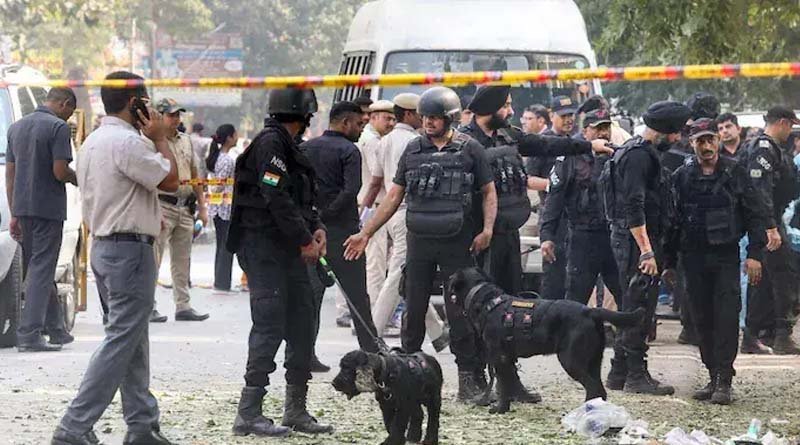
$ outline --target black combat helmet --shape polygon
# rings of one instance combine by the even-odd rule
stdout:
[[[289,88],[285,89],[277,89],[270,92],[268,100],[267,115],[275,115],[277,114],[302,116],[304,117],[317,111],[317,102],[313,90],[305,90]]]
[[[452,122],[456,120],[461,112],[461,102],[459,96],[450,88],[440,86],[431,88],[424,92],[420,97],[418,108],[418,113],[422,116],[434,116],[446,118]]]

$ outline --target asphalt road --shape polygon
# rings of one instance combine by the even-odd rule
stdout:
[[[366,394],[349,401],[330,387],[340,357],[358,346],[349,329],[335,327],[334,289],[329,289],[324,302],[322,328],[317,349],[320,358],[335,369],[329,374],[316,375],[311,383],[309,409],[321,421],[335,424],[336,434],[316,438],[299,434],[285,440],[235,438],[230,434],[246,359],[246,341],[250,323],[248,296],[242,293],[219,295],[206,288],[213,277],[213,245],[195,245],[192,269],[192,302],[197,310],[210,313],[212,318],[202,323],[174,322],[171,291],[160,286],[156,294],[160,311],[170,316],[169,323],[150,325],[152,388],[160,402],[163,432],[180,444],[275,443],[305,444],[378,443],[385,438],[376,402]],[[678,387],[675,397],[658,398],[611,392],[609,401],[623,406],[635,417],[648,421],[650,433],[661,437],[674,427],[702,430],[723,440],[745,432],[752,417],[782,435],[797,438],[800,434],[800,356],[740,356],[736,364],[738,375],[735,381],[738,399],[731,407],[718,407],[690,400],[691,390],[705,383],[706,376],[696,348],[675,343],[679,328],[675,322],[665,321],[659,328],[659,335],[651,350],[651,367],[656,377]],[[19,354],[14,348],[0,351],[0,444],[45,444],[75,392],[89,359],[104,335],[94,284],[90,283],[89,311],[79,314],[74,332],[77,340],[59,353]],[[436,355],[444,369],[446,382],[441,444],[474,444],[586,443],[582,438],[566,433],[560,423],[562,415],[583,403],[583,389],[564,373],[554,356],[522,360],[521,378],[526,385],[537,387],[545,401],[535,406],[514,405],[510,414],[492,417],[485,409],[461,406],[455,402],[456,368],[449,352]],[[120,444],[125,431],[117,398],[95,429],[105,444]],[[265,403],[265,413],[279,419],[284,383],[281,365],[272,378],[274,385]],[[161,271],[162,280],[169,282],[167,259]],[[606,373],[611,352],[607,349],[604,368]],[[241,271],[235,267],[234,282],[238,282]]]

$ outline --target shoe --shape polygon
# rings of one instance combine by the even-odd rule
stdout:
[[[715,392],[717,388],[718,382],[718,374],[715,372],[717,371],[709,370],[710,380],[708,384],[702,388],[694,392],[692,397],[696,400],[703,401],[709,400]]]
[[[155,429],[146,432],[136,432],[128,431],[124,437],[123,441],[123,445],[174,445],[170,441],[161,434],[159,430]]]
[[[446,349],[449,345],[450,340],[449,329],[445,328],[440,336],[431,342],[433,347],[437,353],[442,351]]]
[[[606,384],[606,388],[610,390],[621,391],[624,389],[627,375],[627,367],[626,362],[623,357],[618,359],[612,358],[611,361],[611,368],[607,377]]]
[[[732,382],[733,372],[720,373],[717,378],[717,386],[711,397],[711,403],[721,405],[729,405],[733,402],[732,389]]]
[[[514,373],[514,379],[511,383],[512,387],[511,392],[511,399],[520,403],[531,404],[540,403],[542,399],[541,395],[534,390],[528,390],[522,383],[519,377],[518,370],[515,366]]]
[[[763,343],[755,336],[751,334],[749,329],[745,329],[741,345],[740,346],[740,352],[743,354],[753,354],[770,355],[774,353],[773,349]]]
[[[313,354],[310,366],[310,372],[315,373],[327,373],[332,369],[328,366],[321,362],[317,356]]]
[[[796,344],[792,338],[792,329],[776,329],[775,338],[772,348],[775,354],[782,355],[800,355],[800,347]]]
[[[349,313],[345,313],[337,318],[336,321],[336,325],[341,328],[347,328],[351,327],[351,323],[352,319],[350,314]]]
[[[459,371],[458,376],[458,387],[457,400],[462,403],[472,404],[475,400],[480,398],[484,393],[485,391],[478,387],[478,385],[475,379],[475,373],[468,371]]]
[[[484,369],[479,369],[474,372],[474,381],[476,386],[479,391],[478,396],[472,401],[475,405],[482,406],[488,406],[497,400],[496,394],[495,393],[488,383]]]
[[[257,436],[278,437],[284,437],[290,434],[290,429],[282,426],[276,425],[273,420],[263,416],[262,407],[263,398],[266,394],[266,389],[259,387],[244,387],[242,391],[238,407],[238,412],[233,425],[233,434],[236,436],[245,436],[252,434]]]
[[[699,340],[697,337],[696,333],[693,329],[684,327],[681,331],[677,339],[677,343],[685,345],[690,345],[699,346]]]
[[[61,344],[48,344],[42,335],[38,335],[34,340],[27,342],[18,342],[17,346],[18,352],[53,352],[60,351],[62,348]]]
[[[51,441],[51,445],[102,445],[93,430],[91,430],[82,436],[76,436],[58,427],[55,431]]]
[[[175,321],[203,321],[209,318],[211,316],[208,314],[201,314],[197,313],[194,309],[186,309],[188,310],[179,311],[175,313]]]
[[[49,335],[49,343],[53,345],[65,345],[74,342],[74,336],[65,331],[59,331],[61,332],[54,333]]]
[[[282,425],[286,427],[289,427],[298,432],[312,434],[323,434],[332,433],[334,429],[331,425],[320,424],[314,417],[309,414],[306,407],[307,401],[307,394],[308,388],[306,384],[298,385],[287,384],[286,389],[286,395]]]
[[[214,287],[212,287],[213,294],[230,295],[237,293],[234,290],[230,289],[225,289]]]
[[[624,392],[631,393],[657,395],[670,395],[674,394],[674,387],[663,384],[651,376],[647,368],[646,360],[642,357],[633,355],[629,353],[626,359],[628,371],[624,387]]]
[[[166,315],[162,315],[157,311],[159,310],[154,309],[151,314],[150,321],[152,323],[164,323],[167,321],[168,317]]]

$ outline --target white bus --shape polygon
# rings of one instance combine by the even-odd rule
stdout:
[[[581,13],[573,0],[381,0],[368,3],[361,7],[350,26],[339,73],[352,75],[377,74],[466,72],[481,71],[578,69],[596,67],[595,55],[590,45]],[[536,103],[548,105],[552,96],[563,95],[571,96],[578,103],[601,88],[599,82],[570,82],[513,85],[512,94],[518,118],[526,106]],[[390,99],[400,92],[422,92],[426,86],[363,89],[358,86],[336,90],[334,101],[349,100],[367,93],[374,100],[384,98]],[[461,97],[473,94],[475,86],[454,87]]]

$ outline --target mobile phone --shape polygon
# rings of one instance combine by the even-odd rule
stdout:
[[[143,99],[139,97],[137,97],[132,104],[130,112],[134,115],[135,119],[141,123],[141,120],[137,112],[137,111],[141,111],[143,115],[147,118],[149,118],[149,113],[147,107],[147,105]]]

